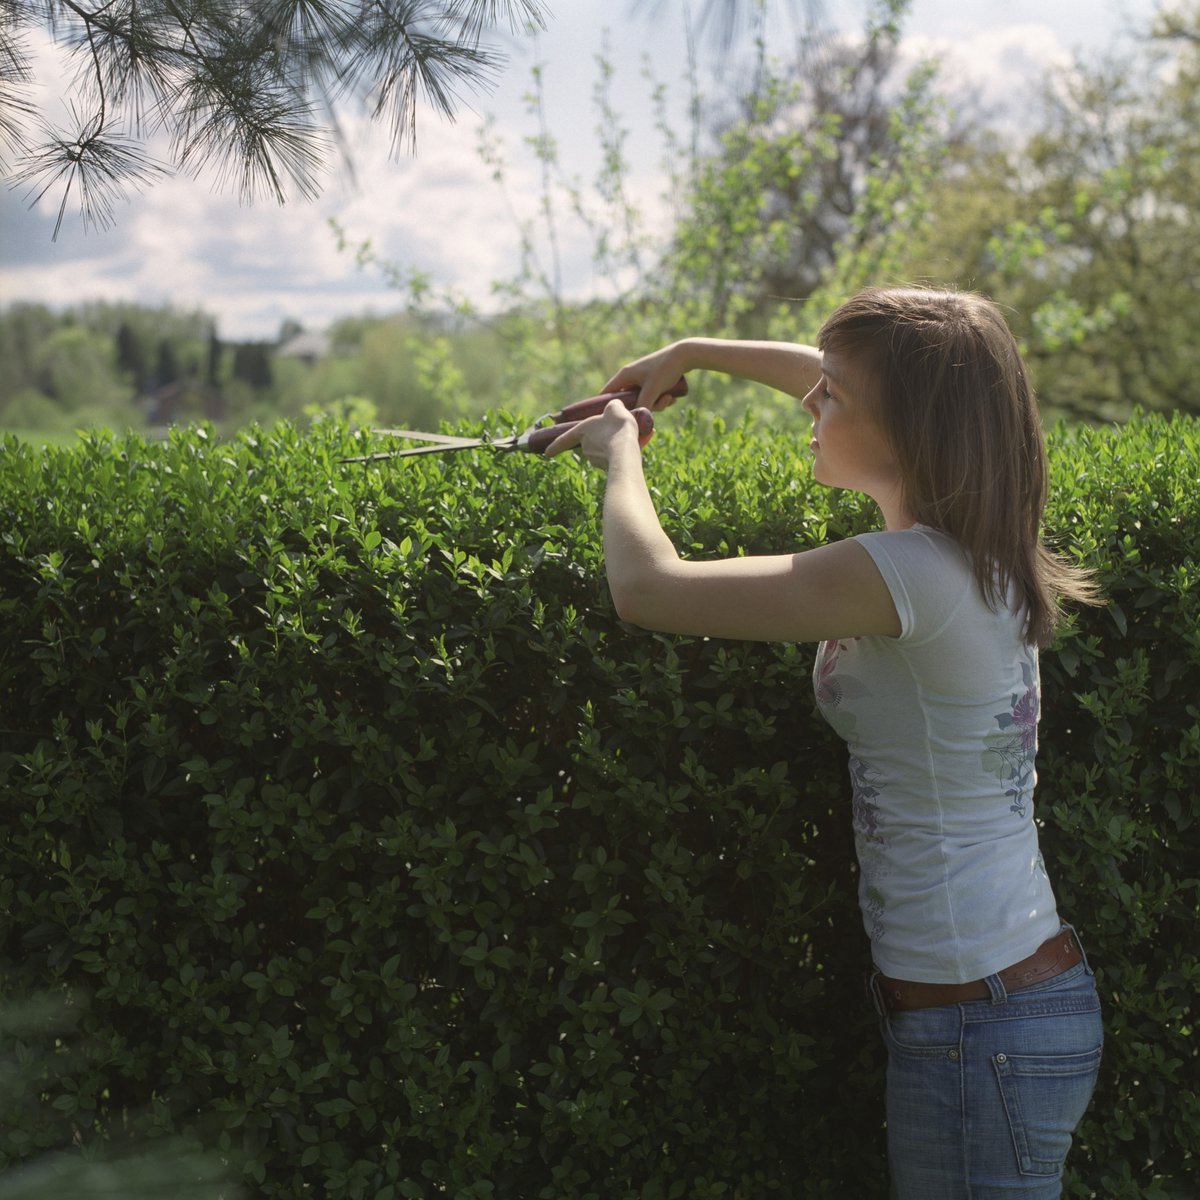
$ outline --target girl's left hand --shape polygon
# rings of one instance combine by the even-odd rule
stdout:
[[[582,420],[551,443],[544,452],[544,457],[551,458],[574,448],[580,449],[584,457],[592,464],[606,470],[615,450],[626,438],[631,446],[638,448],[638,422],[620,400],[612,400],[602,414]]]

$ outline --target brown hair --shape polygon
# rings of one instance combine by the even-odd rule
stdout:
[[[906,510],[916,521],[950,534],[970,556],[975,576],[987,605],[1025,607],[1025,641],[1047,645],[1061,616],[1060,599],[1097,604],[1099,593],[1089,573],[1048,549],[1042,538],[1042,516],[1048,492],[1048,465],[1039,412],[1016,341],[995,304],[980,295],[914,287],[866,290],[837,309],[819,332],[818,347],[850,356],[876,386],[866,398],[898,459]]]

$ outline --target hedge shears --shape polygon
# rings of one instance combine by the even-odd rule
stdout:
[[[485,435],[480,437],[464,437],[398,429],[375,429],[370,432],[376,435],[423,441],[427,444],[339,459],[343,463],[368,462],[433,453],[448,453],[484,447],[499,451],[520,451],[542,455],[551,443],[580,421],[602,413],[611,401],[618,400],[632,412],[638,423],[640,445],[645,445],[654,433],[653,417],[648,409],[636,407],[639,392],[636,388],[597,394],[574,402],[555,412],[544,414],[521,433],[497,439]],[[687,379],[681,376],[664,394],[678,398],[688,393]]]

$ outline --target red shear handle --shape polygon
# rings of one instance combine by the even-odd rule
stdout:
[[[556,424],[583,419],[603,412],[608,403],[614,399],[620,400],[628,409],[634,409],[639,396],[639,390],[635,388],[602,394],[577,401],[568,405],[552,416]],[[687,394],[688,385],[685,377],[681,376],[664,394],[678,398]]]
[[[537,429],[516,445],[518,449],[538,454],[543,454],[549,445],[579,422],[576,421],[545,426]],[[642,408],[632,409],[632,414],[637,421],[639,446],[645,446],[653,436],[654,428],[653,417],[649,410]],[[606,403],[616,398],[610,394],[604,398]]]

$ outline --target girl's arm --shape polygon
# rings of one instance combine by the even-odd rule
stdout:
[[[603,415],[586,420],[552,443],[548,457],[578,445],[588,460],[608,470],[604,507],[604,554],[609,585],[619,617],[640,626],[664,632],[752,640],[810,641],[869,635],[900,635],[900,623],[893,601],[872,559],[860,545],[848,540],[794,554],[705,561],[682,561],[660,524],[644,478],[635,420],[619,401],[613,401]]]
[[[711,370],[752,380],[799,398],[805,396],[821,376],[821,353],[814,346],[792,343],[704,338],[686,338],[627,364],[612,376],[603,390],[611,391],[640,387],[642,405],[653,410],[667,407],[675,398],[663,394],[669,386],[690,370]]]

